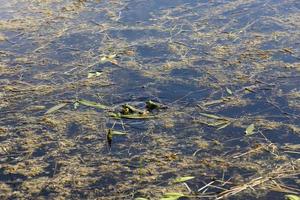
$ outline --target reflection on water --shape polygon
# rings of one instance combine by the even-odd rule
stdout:
[[[183,197],[189,199],[283,199],[286,194],[298,194],[299,177],[300,89],[300,52],[299,48],[300,26],[299,15],[300,4],[295,0],[279,1],[274,0],[200,1],[179,0],[169,1],[117,1],[52,0],[42,1],[23,0],[19,1],[0,1],[0,196],[4,199],[132,199],[140,197],[147,199],[171,198],[170,192],[178,198]]]

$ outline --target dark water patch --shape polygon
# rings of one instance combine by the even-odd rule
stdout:
[[[273,22],[272,22],[259,21],[253,25],[252,30],[254,31],[266,33],[266,32],[271,33],[277,31],[286,31],[286,28],[277,23]]]
[[[197,87],[196,85],[192,85],[184,83],[181,83],[174,80],[166,83],[157,87],[162,91],[158,94],[159,100],[160,98],[163,102],[167,102],[170,103],[174,101],[177,101],[177,103],[182,103],[186,102],[190,106],[194,105],[200,100],[208,96],[209,91],[204,88]],[[176,93],[174,92],[172,91],[176,91]]]
[[[278,113],[276,111],[279,109],[272,107],[273,106],[266,102],[255,102],[255,100],[252,104],[242,107],[234,107],[228,108],[223,110],[218,113],[219,114],[222,116],[230,117],[235,118],[245,117],[251,115],[257,115],[258,113],[262,115],[273,115]]]
[[[193,77],[199,77],[202,75],[199,72],[193,69],[173,69],[170,74],[173,77],[175,77],[188,78]]]
[[[109,189],[110,184],[112,186],[116,184],[117,184],[117,180],[114,178],[112,177],[117,177],[113,174],[106,174],[108,175],[104,175],[97,180],[94,184],[90,185],[90,187],[97,188],[101,189],[102,194],[109,194],[110,190],[113,190],[113,188]]]
[[[8,40],[6,42],[0,43],[0,48],[5,51],[12,52],[15,54],[20,55],[20,56],[24,54],[30,53],[36,49],[40,45],[33,40],[33,39],[24,37],[26,38],[20,37],[22,38],[18,38],[11,40],[8,37]]]
[[[53,54],[49,55],[49,58],[54,59],[59,62],[66,61],[66,62],[70,62],[75,61],[77,56],[72,53],[74,52],[64,49],[57,49]]]
[[[155,4],[154,3],[153,1],[146,1],[144,2],[137,2],[139,3],[134,2],[129,4],[126,8],[126,12],[121,15],[121,19],[120,21],[124,23],[138,23],[142,22],[144,23],[148,21],[152,18],[152,13],[151,13]]]
[[[300,62],[300,58],[299,56],[288,53],[279,52],[274,54],[273,53],[274,60],[282,61],[286,63],[287,65],[290,64],[296,63]]]
[[[82,131],[81,125],[75,122],[73,122],[69,124],[68,127],[67,134],[71,137],[75,137],[83,132]]]
[[[140,56],[144,58],[150,58],[159,57],[160,59],[163,58],[170,58],[171,54],[169,51],[167,44],[163,44],[165,43],[161,44],[155,44],[152,46],[139,46],[137,47],[137,51],[139,55]]]
[[[226,140],[231,140],[233,141],[229,143],[233,146],[237,146],[238,145],[242,147],[244,147],[245,144],[242,138],[240,141],[238,138],[241,138],[245,136],[245,129],[237,127],[229,126],[226,128],[224,128],[224,129],[217,132],[213,131],[216,128],[209,128],[210,132],[214,132],[216,138],[217,136],[218,138],[218,134],[222,134],[223,135],[221,136],[226,138]],[[227,146],[227,143],[226,144]]]
[[[164,38],[169,36],[169,34],[163,31],[152,29],[146,30],[142,30],[136,29],[138,30],[131,29],[128,29],[124,30],[114,30],[110,32],[110,35],[114,38],[124,38],[129,42],[140,40],[141,40],[146,42],[149,37],[159,37]]]
[[[204,66],[211,65],[209,66],[216,64],[216,61],[214,60],[210,60],[202,59],[197,61],[196,62],[195,60],[194,65],[199,66]]]
[[[298,137],[297,133],[293,133],[293,131],[288,128],[286,128],[282,127],[281,129],[269,130],[264,130],[263,132],[267,137],[270,141],[275,142],[281,144],[285,144],[290,142],[296,144],[292,141],[297,141],[299,136]]]
[[[47,151],[46,152],[46,148],[39,148],[35,150],[32,154],[33,157],[40,157],[45,156]]]
[[[61,48],[61,50],[67,50],[68,48],[80,51],[95,50],[100,46],[102,38],[103,38],[103,34],[97,33],[77,32],[79,33],[75,33],[67,34],[67,35],[60,38],[52,44],[53,46],[49,48],[54,49]]]
[[[166,9],[185,4],[190,4],[194,3],[194,1],[188,0],[175,0],[171,2],[163,0],[164,1],[151,0],[149,1],[130,2],[126,8],[125,12],[121,14],[121,20],[119,20],[123,23],[129,24],[136,23],[151,24],[151,20],[155,20],[156,16],[156,14],[158,11]]]
[[[19,174],[11,173],[7,172],[6,173],[4,169],[0,169],[0,180],[7,183],[12,186],[15,187],[17,186],[27,179],[27,176],[26,176]]]
[[[130,93],[135,96],[141,96],[147,92],[145,88],[144,87],[148,84],[152,82],[152,79],[144,77],[137,71],[128,69],[124,69],[122,70],[118,70],[113,72],[111,78],[112,76],[112,81],[119,86],[121,87],[117,88],[118,93]],[[122,87],[122,86],[126,86],[127,87]]]
[[[285,195],[279,192],[275,192],[276,191],[272,192],[268,192],[265,197],[261,197],[262,200],[274,199],[275,200],[281,200],[285,198]]]

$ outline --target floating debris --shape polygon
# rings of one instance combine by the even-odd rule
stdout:
[[[107,141],[110,147],[111,147],[111,142],[112,144],[113,137],[118,136],[124,136],[128,134],[126,132],[116,131],[112,129],[108,129],[107,136]]]
[[[117,119],[123,119],[121,118],[128,119],[153,119],[157,117],[153,115],[143,114],[128,114],[114,113],[110,112],[109,115],[109,116],[114,118]]]
[[[146,102],[146,108],[149,112],[150,111],[157,109],[164,109],[168,107],[162,105],[159,103],[155,102],[151,100],[147,101]]]
[[[115,59],[117,55],[118,54],[113,54],[109,55],[105,55],[100,58],[100,62],[102,63],[109,62],[117,65],[118,63],[119,62]]]
[[[220,120],[224,120],[225,119],[221,117],[216,115],[205,113],[199,113],[199,114],[209,118]]]
[[[91,78],[98,77],[102,75],[102,72],[96,71],[92,72],[89,72],[87,78]]]
[[[158,199],[161,200],[177,200],[183,197],[185,197],[187,196],[181,193],[177,193],[173,192],[175,193],[165,193],[162,198]]]
[[[0,6],[0,161],[2,172],[0,178],[0,199],[100,199],[123,199],[148,200],[161,198],[165,200],[194,199],[236,199],[245,197],[249,199],[284,198],[299,200],[299,183],[300,90],[299,83],[300,62],[299,53],[299,7],[295,1],[270,1],[272,8],[263,1],[188,1],[184,3],[153,1],[150,7],[148,0],[132,1],[59,1],[9,0]],[[114,149],[109,149],[115,141]]]
[[[121,113],[125,115],[134,114],[134,113],[136,114],[147,115],[147,111],[146,110],[142,110],[128,104],[124,104],[126,105],[122,105],[122,109],[123,108],[121,112]]]
[[[49,109],[44,113],[46,114],[50,114],[55,112],[59,110],[67,105],[67,103],[61,103],[59,104],[54,106]]]
[[[285,199],[288,200],[300,200],[300,196],[294,195],[285,195]]]
[[[233,95],[233,93],[230,89],[226,87],[226,91],[229,95]]]
[[[96,108],[100,109],[104,109],[104,110],[109,108],[108,106],[95,102],[93,102],[88,100],[80,99],[82,100],[77,100],[76,102],[83,105]]]
[[[246,136],[250,136],[250,135],[254,134],[255,126],[256,125],[252,124],[250,125],[246,128],[245,133]]]
[[[172,183],[177,183],[186,182],[187,181],[196,178],[193,176],[182,176],[184,177],[179,177],[172,181]]]

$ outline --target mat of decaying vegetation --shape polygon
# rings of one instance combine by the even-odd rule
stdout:
[[[294,199],[299,198],[300,148],[300,51],[299,47],[300,31],[300,3],[295,0],[278,1],[272,0],[200,1],[179,0],[169,1],[141,1],[33,0],[18,0],[6,1],[0,0],[0,193],[1,199],[211,199]]]

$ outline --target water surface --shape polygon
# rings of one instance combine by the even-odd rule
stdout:
[[[7,199],[132,199],[140,197],[148,199],[161,199],[171,192],[179,193],[187,199],[283,199],[286,194],[299,194],[300,74],[300,51],[299,47],[300,31],[300,3],[295,0],[280,1],[276,0],[196,1],[188,0],[88,1],[54,0],[40,1],[22,0],[0,1],[0,198]],[[113,113],[120,116],[126,104],[142,110],[120,119],[112,117]],[[150,99],[162,107],[147,112],[146,103]],[[80,104],[80,100],[106,105],[106,109]],[[127,135],[115,135],[109,140],[109,130],[118,131]],[[174,179],[189,176],[193,178],[175,184]]]

